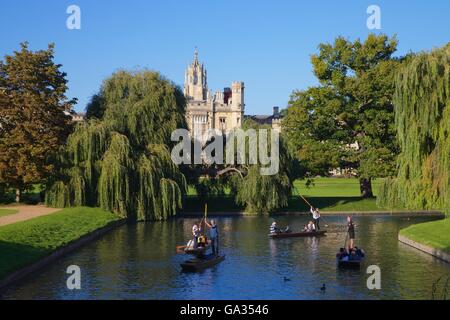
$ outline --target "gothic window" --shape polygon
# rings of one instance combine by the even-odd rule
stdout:
[[[225,130],[226,128],[226,118],[224,117],[220,117],[219,120],[219,124],[220,130]]]

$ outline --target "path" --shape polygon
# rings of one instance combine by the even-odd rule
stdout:
[[[62,210],[57,208],[49,208],[42,205],[9,205],[5,206],[1,206],[1,208],[6,209],[13,209],[19,212],[1,217],[0,218],[0,226],[8,225],[14,223],[23,221],[50,214]]]

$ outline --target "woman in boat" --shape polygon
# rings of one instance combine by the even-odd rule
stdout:
[[[210,236],[211,244],[212,254],[217,255],[219,254],[218,232],[217,226],[215,222],[215,220],[211,220],[211,223],[207,223],[209,222],[205,219],[205,223],[208,227],[210,230]]]
[[[355,224],[354,224],[351,216],[348,216],[347,219],[348,234],[349,240],[349,252],[354,248],[355,232]]]
[[[270,227],[270,234],[275,234],[279,233],[279,229],[278,229],[276,221],[273,221]]]
[[[308,232],[314,232],[316,231],[314,222],[313,221],[309,221],[308,226],[307,225]]]
[[[193,227],[192,228],[192,232],[194,239],[194,249],[197,249],[198,245],[198,238],[200,235],[200,229],[198,225],[198,223],[194,223]]]
[[[315,208],[311,206],[310,212],[312,213],[313,218],[316,230],[320,230],[319,221],[320,223],[320,213],[318,208]]]

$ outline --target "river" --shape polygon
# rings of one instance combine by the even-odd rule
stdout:
[[[397,234],[400,229],[412,224],[437,219],[430,217],[382,216],[356,216],[356,245],[365,249],[368,256],[362,270],[337,270],[334,256],[345,240],[345,216],[325,216],[322,222],[322,229],[328,229],[328,236],[320,238],[296,238],[272,240],[268,238],[268,227],[273,219],[268,217],[225,217],[216,219],[220,232],[220,249],[226,256],[225,262],[199,273],[182,273],[179,265],[188,256],[176,254],[175,247],[186,243],[194,219],[177,219],[166,222],[129,224],[116,229],[47,267],[39,273],[29,276],[2,293],[1,299],[431,299],[433,282],[443,275],[450,275],[450,265],[397,241]],[[366,268],[370,265],[378,265],[381,271],[381,290],[368,290]],[[66,271],[69,265],[78,265],[81,271],[81,290],[69,290],[65,283],[69,276]],[[288,225],[294,230],[300,229],[306,222],[308,218],[304,216],[281,216],[276,218],[279,225]],[[319,290],[325,283],[326,291]]]

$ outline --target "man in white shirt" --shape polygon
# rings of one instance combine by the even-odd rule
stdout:
[[[319,221],[320,223],[320,213],[318,208],[311,207],[310,211],[312,214],[314,222],[316,229],[316,230],[320,230]]]

